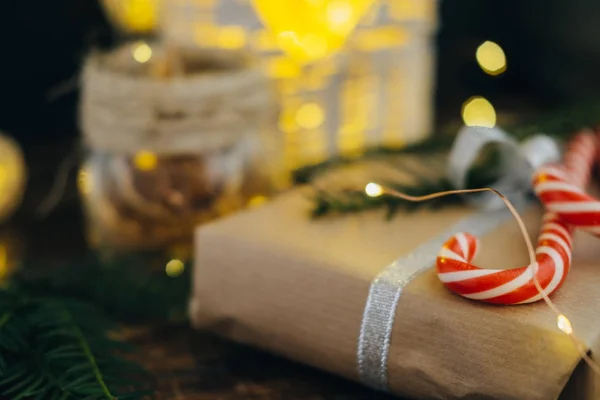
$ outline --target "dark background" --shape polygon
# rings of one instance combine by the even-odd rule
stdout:
[[[482,95],[491,100],[499,112],[520,112],[524,110],[542,110],[570,103],[595,94],[600,82],[600,3],[592,0],[440,0],[440,29],[437,37],[438,61],[436,104],[439,125],[459,117],[462,102],[472,95]],[[71,137],[76,134],[77,91],[55,99],[52,94],[63,84],[77,77],[78,69],[86,52],[96,46],[109,46],[115,39],[115,34],[96,0],[0,0],[0,129],[10,133],[25,145]],[[508,71],[497,78],[486,75],[476,64],[474,53],[478,45],[485,40],[492,40],[500,44],[507,53]]]

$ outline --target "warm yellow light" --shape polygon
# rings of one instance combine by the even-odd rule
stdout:
[[[279,129],[283,132],[287,134],[294,134],[299,130],[299,126],[296,122],[296,115],[298,110],[298,106],[297,102],[289,99],[284,99],[281,105],[282,109],[279,115],[278,124]]]
[[[133,45],[132,51],[132,55],[135,60],[140,63],[146,63],[151,59],[152,55],[152,49],[147,43],[143,42],[138,42]]]
[[[568,335],[572,335],[573,331],[571,324],[569,320],[566,316],[561,314],[557,318],[557,324],[559,329],[563,332]]]
[[[155,169],[158,163],[158,159],[155,153],[147,151],[139,151],[134,158],[134,165],[140,170],[145,171],[149,171]]]
[[[7,245],[1,244],[0,247],[0,279],[5,279],[8,274],[9,270],[8,259],[8,250],[6,246]]]
[[[10,215],[20,204],[25,186],[26,174],[24,159],[21,151],[19,145],[7,136],[0,132],[0,190],[2,194],[0,197],[0,220],[3,220]]]
[[[344,1],[334,1],[327,6],[327,17],[332,28],[332,30],[337,31],[344,33],[352,29],[352,22],[353,10],[351,6],[348,2]]]
[[[157,25],[158,9],[158,0],[102,0],[105,9],[113,21],[123,29],[128,32],[141,33],[147,33],[153,31]]]
[[[3,163],[0,163],[0,189],[4,189],[6,186],[7,181],[8,183],[9,166]]]
[[[318,104],[314,103],[307,103],[300,106],[296,113],[296,123],[301,127],[307,129],[313,129],[318,127],[322,125],[325,119],[324,111]]]
[[[403,46],[408,42],[410,36],[407,30],[395,27],[380,27],[359,31],[355,36],[354,41],[356,45],[360,50],[369,51],[378,51],[384,49]]]
[[[383,188],[379,185],[375,183],[368,183],[365,188],[365,193],[370,197],[377,197],[383,194]]]
[[[289,78],[298,76],[300,73],[300,69],[297,64],[292,61],[286,57],[276,57],[278,58],[273,58],[266,61],[266,69],[267,73],[270,77],[277,78]]]
[[[166,274],[170,277],[176,277],[180,275],[184,272],[185,268],[184,264],[181,260],[177,259],[171,259],[166,265],[165,270]]]
[[[318,127],[322,125],[324,121],[325,117],[323,109],[318,104],[314,103],[307,103],[300,106],[297,110],[295,116],[295,121],[299,127],[307,129],[313,129]]]
[[[496,123],[496,113],[494,108],[489,101],[482,97],[475,96],[469,99],[463,104],[462,111],[462,117],[465,125],[470,126],[494,127]]]
[[[300,40],[295,32],[289,31],[285,31],[280,33],[277,35],[277,42],[281,47],[290,46],[288,45],[299,46],[300,44]]]
[[[267,201],[267,197],[266,196],[258,195],[251,198],[248,203],[248,207],[252,208],[257,207],[263,204]]]
[[[83,168],[79,170],[77,177],[77,185],[79,192],[85,195],[91,193],[92,185],[92,178],[90,173],[87,168]]]
[[[253,5],[265,27],[269,29],[277,38],[278,46],[296,61],[302,64],[317,61],[338,51],[343,45],[363,16],[373,4],[375,0],[301,0],[287,1],[265,0],[252,0]]]
[[[502,48],[497,44],[490,41],[486,41],[479,46],[476,51],[476,59],[482,69],[487,73],[491,75],[498,75],[502,73],[506,70],[506,57]]]
[[[326,39],[320,36],[313,34],[309,34],[304,37],[301,45],[304,51],[310,58],[314,59],[318,59],[323,58],[327,54],[328,50],[328,43]]]
[[[247,39],[245,30],[241,27],[237,26],[228,26],[221,29],[218,34],[218,43],[221,48],[228,49],[238,49],[243,48],[246,44]]]

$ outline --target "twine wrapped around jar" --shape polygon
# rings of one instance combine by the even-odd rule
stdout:
[[[123,47],[112,53],[97,53],[90,56],[84,68],[81,108],[81,124],[86,142],[92,148],[118,153],[136,152],[142,148],[160,154],[201,151],[205,151],[230,145],[248,133],[253,133],[275,112],[274,96],[269,87],[269,82],[259,66],[250,64],[242,55],[203,50],[178,54],[181,58],[177,66],[169,67],[160,62],[150,65],[139,63],[134,60],[128,47]],[[152,47],[153,57],[161,57],[166,50]],[[174,70],[170,74],[165,69]]]
[[[95,242],[116,247],[158,247],[176,241],[190,241],[195,225],[241,207],[253,196],[266,194],[270,190],[269,173],[274,152],[269,156],[265,152],[277,147],[273,128],[277,114],[276,99],[266,76],[242,54],[202,50],[173,54],[166,47],[152,46],[152,58],[143,64],[133,59],[130,45],[108,53],[97,53],[90,56],[84,67],[80,116],[85,143],[91,151],[84,168],[87,182],[82,190],[90,223],[91,235]],[[270,134],[271,143],[265,143],[264,136]]]

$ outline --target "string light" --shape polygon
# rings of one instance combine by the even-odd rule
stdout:
[[[325,115],[323,110],[318,104],[314,103],[307,103],[299,107],[296,113],[296,123],[301,127],[307,129],[313,129],[318,127],[322,125],[325,119]]]
[[[177,259],[172,259],[166,264],[165,269],[166,274],[170,277],[175,277],[179,276],[183,273],[185,269],[185,265],[184,264],[181,260]]]
[[[148,151],[143,150],[135,154],[134,160],[134,164],[136,168],[142,171],[149,171],[155,169],[158,163],[157,157],[155,153]]]
[[[565,315],[561,314],[557,317],[557,324],[558,328],[566,334],[570,336],[573,332],[572,326],[569,320]]]
[[[462,117],[465,125],[470,126],[494,127],[496,123],[496,113],[494,108],[488,100],[479,96],[474,96],[467,100],[462,107]]]
[[[434,193],[423,196],[413,196],[391,189],[387,188],[375,183],[370,183],[365,186],[364,190],[370,197],[375,187],[382,191],[380,194],[388,194],[409,201],[416,202],[420,202],[437,198],[449,195],[460,194],[480,193],[486,191],[492,192],[500,197],[508,208],[518,224],[527,247],[530,261],[532,280],[536,289],[546,304],[557,316],[557,327],[570,338],[575,346],[580,356],[597,375],[600,375],[600,366],[593,360],[588,355],[585,347],[579,339],[575,336],[573,328],[569,319],[562,313],[545,292],[541,286],[537,277],[534,271],[535,266],[537,266],[534,248],[522,218],[512,203],[501,193],[494,189],[488,188],[453,190]]]
[[[507,64],[506,63],[506,57],[504,51],[498,44],[490,41],[486,41],[479,46],[476,51],[476,59],[482,70],[490,75],[495,76],[501,74],[506,71]]]
[[[381,186],[375,183],[368,183],[365,188],[365,193],[370,197],[377,197],[383,194],[384,190]]]
[[[147,43],[143,42],[139,42],[135,44],[134,43],[132,51],[132,55],[135,61],[142,64],[147,62],[151,59],[152,55],[152,49]]]

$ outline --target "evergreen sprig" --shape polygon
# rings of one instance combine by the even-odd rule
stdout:
[[[55,266],[26,263],[0,291],[0,394],[12,400],[73,400],[77,399],[100,400],[140,400],[152,391],[146,390],[150,379],[140,366],[128,360],[134,348],[112,335],[121,328],[115,321],[164,323],[170,321],[179,321],[184,318],[189,291],[189,271],[173,279],[164,273],[164,258],[151,255],[133,255],[114,258],[108,262],[92,256],[82,261]]]
[[[388,218],[392,217],[399,209],[411,210],[426,207],[437,208],[460,203],[462,198],[455,196],[442,197],[428,202],[414,203],[389,196],[369,197],[361,190],[343,190],[335,192],[328,192],[317,189],[313,199],[313,217],[322,217],[329,214],[345,214],[383,207],[387,209]],[[596,127],[600,113],[600,100],[594,100],[569,108],[544,115],[532,121],[506,128],[517,140],[524,140],[538,133],[544,133],[559,139],[565,140],[576,131],[586,127]],[[454,139],[452,135],[438,134],[431,135],[431,139],[403,148],[392,148],[378,147],[369,149],[359,158],[337,157],[322,163],[302,168],[294,173],[295,183],[306,184],[333,169],[357,162],[383,158],[392,155],[400,156],[409,154],[426,155],[442,151],[448,151]],[[416,196],[456,189],[448,180],[442,177],[435,180],[417,178],[418,182],[411,185],[402,185],[392,182],[384,183],[390,188]],[[497,157],[492,152],[470,171],[468,188],[482,187],[494,181],[497,176]]]
[[[73,400],[77,399],[100,400],[139,400],[149,392],[142,387],[137,387],[131,382],[143,382],[144,370],[124,357],[133,349],[124,342],[111,338],[110,333],[118,328],[91,304],[68,298],[37,297],[25,295],[22,289],[12,288],[0,291],[0,306],[3,310],[0,323],[0,393],[13,400]]]

